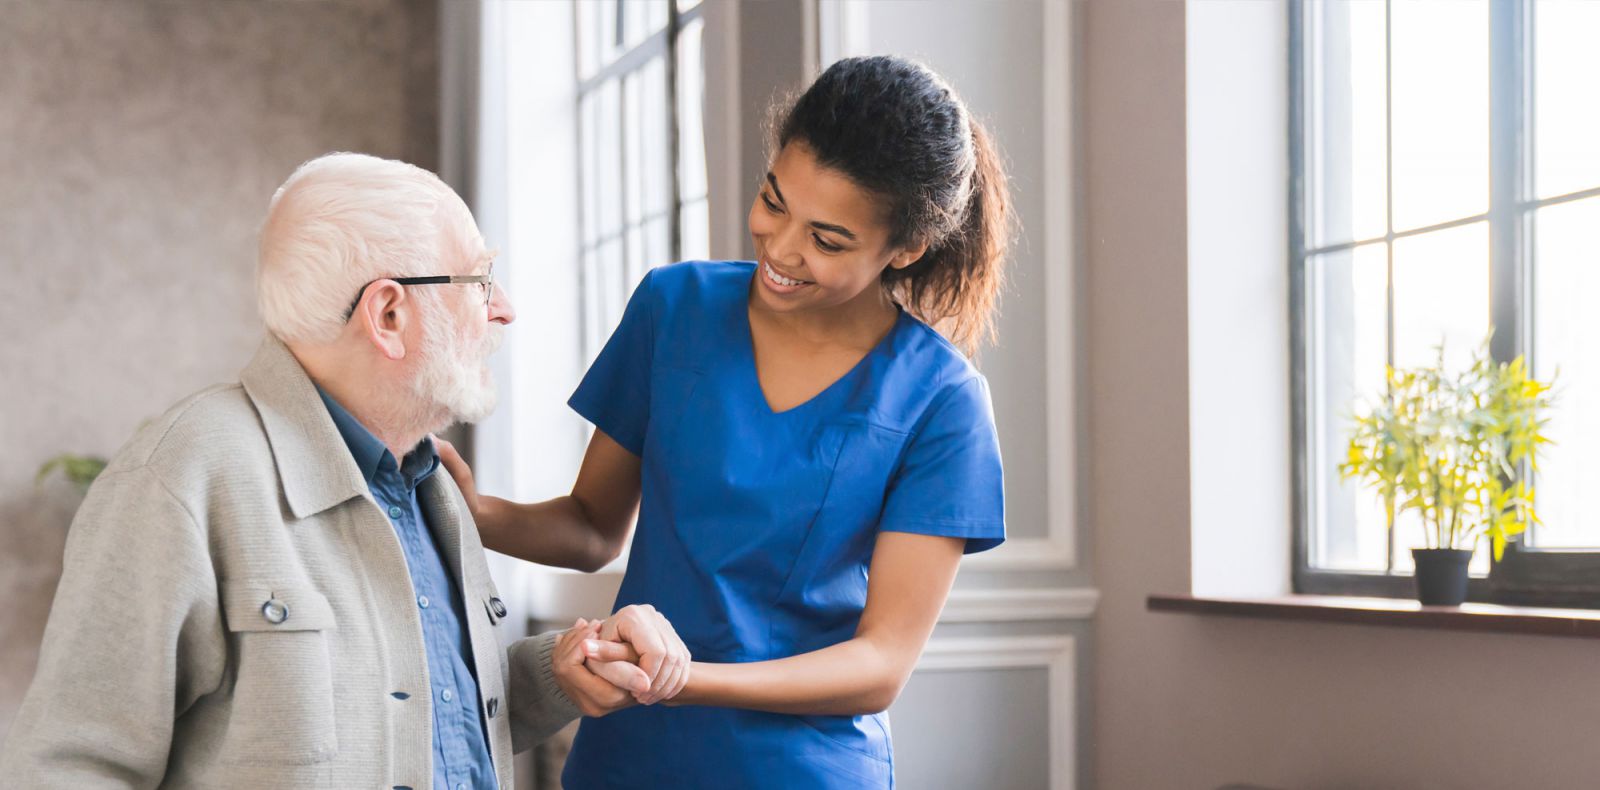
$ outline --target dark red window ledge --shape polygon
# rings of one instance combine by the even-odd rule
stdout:
[[[1588,638],[1600,638],[1600,610],[1537,608],[1468,603],[1458,607],[1423,607],[1414,600],[1312,595],[1295,595],[1271,598],[1226,598],[1185,595],[1150,595],[1147,604],[1149,611],[1295,621],[1369,625],[1421,629]]]

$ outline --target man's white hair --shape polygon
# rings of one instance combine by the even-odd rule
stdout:
[[[274,195],[260,233],[257,275],[258,307],[267,329],[284,341],[322,344],[335,340],[345,324],[351,303],[366,284],[381,278],[446,274],[441,257],[450,251],[473,254],[467,247],[477,236],[471,216],[461,199],[433,173],[406,163],[355,153],[333,153],[308,161],[295,170]],[[425,305],[431,300],[419,295]]]

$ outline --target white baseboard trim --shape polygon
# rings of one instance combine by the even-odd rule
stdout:
[[[1091,588],[1004,589],[975,589],[955,588],[950,594],[940,618],[940,623],[1013,622],[1090,619],[1095,615],[1099,597],[1098,590]]]

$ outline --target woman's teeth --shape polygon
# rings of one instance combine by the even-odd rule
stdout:
[[[809,284],[807,281],[797,280],[785,277],[777,273],[769,264],[763,263],[763,270],[768,279],[776,284],[788,287],[794,287],[802,285]]]

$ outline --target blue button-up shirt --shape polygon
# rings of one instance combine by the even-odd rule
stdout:
[[[444,790],[496,788],[497,782],[481,715],[480,700],[462,594],[427,523],[417,495],[417,486],[441,466],[431,440],[426,438],[397,465],[391,452],[344,408],[319,388],[322,399],[369,485],[371,495],[393,525],[404,552],[423,629],[433,709],[433,787]]]

